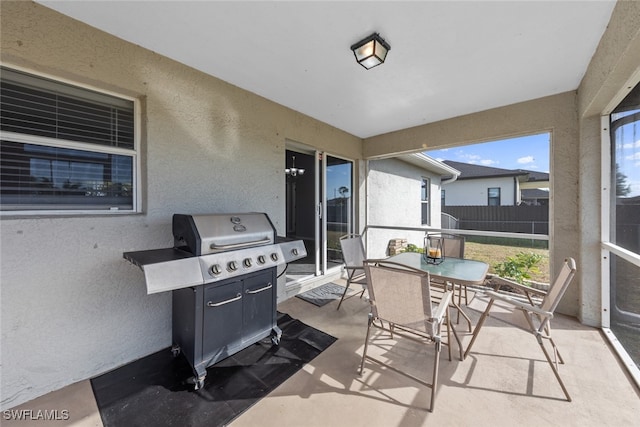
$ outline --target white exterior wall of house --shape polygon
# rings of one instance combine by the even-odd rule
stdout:
[[[171,293],[147,295],[142,270],[123,259],[122,252],[173,246],[171,219],[173,213],[267,212],[280,235],[285,235],[285,142],[289,138],[346,158],[361,159],[361,140],[308,117],[100,31],[32,2],[2,2],[1,29],[2,65],[64,79],[74,83],[138,98],[142,111],[142,138],[140,146],[143,212],[139,214],[2,217],[0,221],[1,249],[1,407],[5,409],[80,380],[87,379],[171,345]],[[279,295],[285,283],[279,283]]]
[[[431,197],[430,210],[431,227],[440,228],[440,176],[426,170],[397,159],[384,159],[368,161],[367,192],[367,224],[374,225],[412,227],[422,227],[421,203],[422,185],[422,178],[430,178],[430,193]],[[389,240],[396,238],[403,238],[420,247],[423,243],[424,232],[419,232],[387,230],[373,230],[369,231],[366,237],[367,249],[367,257],[372,258],[386,257]]]
[[[512,206],[519,201],[513,196],[519,196],[519,191],[515,188],[518,184],[516,180],[512,177],[496,177],[494,178],[472,179],[458,180],[451,183],[443,185],[442,189],[445,190],[445,205],[456,206],[488,206],[488,188],[500,188],[500,206]]]

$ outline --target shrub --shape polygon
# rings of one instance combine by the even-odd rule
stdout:
[[[512,279],[519,283],[523,284],[525,280],[531,278],[531,273],[537,273],[538,271],[537,264],[539,264],[543,257],[538,254],[530,252],[520,252],[513,256],[507,257],[506,261],[494,265],[494,270],[499,276]]]
[[[424,249],[415,245],[410,243],[407,246],[404,250],[404,252],[412,252],[423,253],[424,251]]]

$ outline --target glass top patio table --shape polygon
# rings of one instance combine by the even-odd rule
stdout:
[[[464,285],[469,285],[482,284],[488,271],[489,265],[483,262],[468,259],[452,258],[445,258],[441,264],[433,264],[429,263],[424,259],[423,254],[412,252],[405,252],[387,258],[386,260],[405,265],[417,269],[429,272],[432,277],[450,281]]]

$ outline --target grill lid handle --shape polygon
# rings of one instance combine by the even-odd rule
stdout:
[[[258,245],[262,245],[271,243],[271,239],[267,237],[263,239],[255,241],[246,242],[233,244],[220,245],[213,243],[210,245],[210,249],[217,250],[228,250],[241,248],[253,246]]]

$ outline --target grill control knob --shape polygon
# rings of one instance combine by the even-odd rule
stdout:
[[[211,276],[219,275],[222,272],[220,266],[221,265],[215,264],[210,267],[209,272]]]
[[[251,258],[245,258],[243,261],[243,266],[246,268],[250,268],[252,266],[252,262]]]
[[[298,256],[298,252],[297,248],[293,248],[291,251],[292,255],[297,256]]]
[[[227,265],[227,267],[228,271],[232,272],[237,270],[238,267],[236,262],[234,261],[230,261]]]
[[[274,262],[277,262],[278,260],[278,254],[275,252],[271,254],[270,257]]]
[[[259,255],[257,259],[257,260],[259,264],[264,264],[266,263],[266,259],[265,259],[264,255]]]

